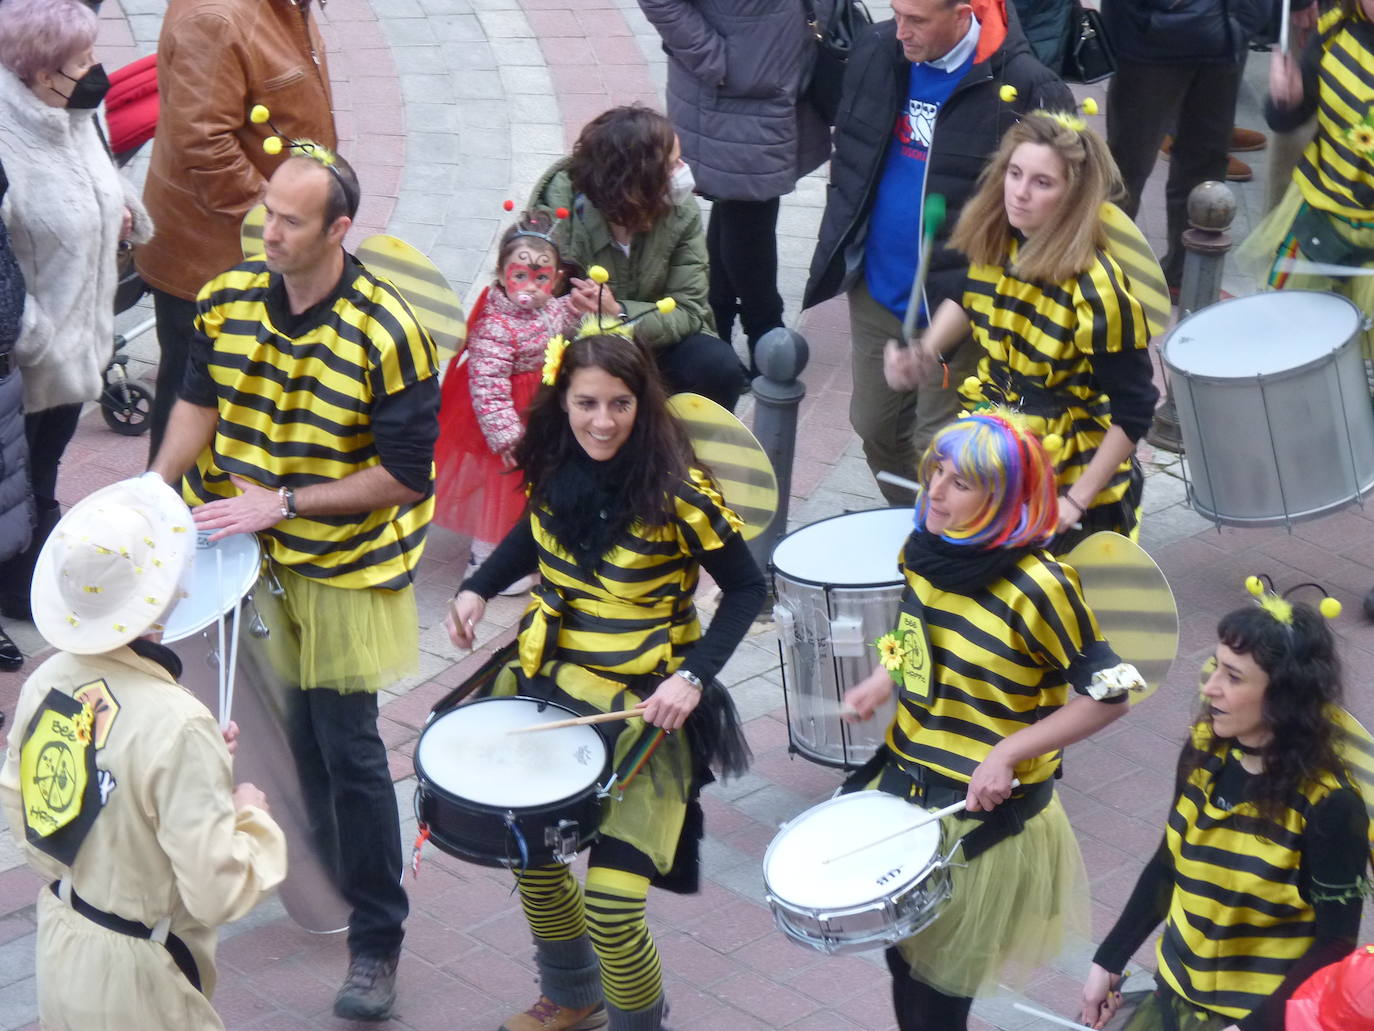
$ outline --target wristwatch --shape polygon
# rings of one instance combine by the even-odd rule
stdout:
[[[294,490],[286,486],[279,487],[278,494],[282,517],[289,520],[296,518],[298,514],[295,504]]]
[[[690,685],[700,691],[704,690],[704,686],[702,681],[697,675],[690,671],[685,669],[678,669],[675,674],[685,681]]]

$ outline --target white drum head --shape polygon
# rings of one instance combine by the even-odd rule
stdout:
[[[938,820],[830,863],[826,860],[888,835],[922,818],[926,811],[892,795],[872,790],[844,795],[816,805],[783,827],[768,848],[764,861],[764,879],[770,894],[797,909],[838,910],[861,905],[891,895],[895,889],[914,880],[929,867],[940,846],[940,824]]]
[[[163,635],[163,643],[171,643],[193,635],[215,623],[220,616],[234,609],[255,583],[261,568],[261,548],[254,534],[235,534],[213,543],[207,540],[209,534],[202,532],[197,536],[197,545],[181,583],[186,593],[167,618]]]
[[[1362,315],[1349,299],[1335,294],[1306,291],[1271,291],[1219,302],[1191,314],[1172,331],[1162,348],[1168,364],[1186,375],[1227,379],[1250,379],[1298,369],[1327,358],[1352,338],[1360,328]]]
[[[579,714],[553,703],[540,712],[538,700],[513,697],[488,699],[462,705],[434,719],[420,736],[414,760],[425,778],[452,795],[476,804],[517,809],[548,805],[578,794],[595,783],[605,766],[607,751],[604,740],[594,726],[579,726],[526,734],[509,734],[509,730],[566,719]]]
[[[851,513],[822,520],[797,530],[783,538],[774,549],[771,561],[777,573],[796,581],[822,586],[853,587],[875,586],[900,583],[899,560],[901,546],[913,529],[914,517],[912,508],[890,508]]]

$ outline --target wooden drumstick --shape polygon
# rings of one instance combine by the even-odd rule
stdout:
[[[902,829],[866,843],[848,851],[823,860],[823,865],[849,857],[875,846],[894,839],[950,815],[963,811],[967,805],[967,798],[942,808],[925,813],[923,817]],[[1020,785],[1019,780],[1014,778],[1011,783],[1012,788]]]
[[[1013,1007],[1029,1014],[1039,1019],[1078,1031],[1094,1031],[1089,1026],[1075,1021],[1070,1020],[1032,1006],[1019,1002],[1013,1002]]]
[[[641,708],[628,709],[594,714],[586,716],[530,725],[508,730],[506,734],[517,734],[532,733],[570,727],[625,720],[638,716],[642,716],[645,711]]]
[[[881,481],[887,482],[914,492],[918,490],[920,485],[914,481],[884,470],[878,472],[875,478]]]

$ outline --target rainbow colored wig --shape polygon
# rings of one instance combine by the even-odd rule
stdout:
[[[1020,424],[1013,413],[995,409],[987,409],[961,417],[938,432],[917,466],[919,487],[915,498],[915,523],[923,528],[928,507],[926,492],[939,464],[950,463],[961,475],[989,493],[988,500],[970,525],[941,536],[949,542],[983,548],[1026,547],[1045,543],[1054,535],[1059,517],[1054,465],[1038,438]]]

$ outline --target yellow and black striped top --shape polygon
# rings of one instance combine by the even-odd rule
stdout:
[[[520,664],[531,677],[553,659],[622,678],[648,674],[666,676],[678,667],[689,645],[702,635],[693,599],[698,582],[701,554],[720,549],[743,525],[702,471],[693,468],[674,494],[675,517],[663,526],[649,527],[637,521],[614,543],[593,575],[582,569],[546,526],[537,508],[529,515],[542,579],[522,620],[520,634]]]
[[[1127,278],[1114,258],[1100,250],[1092,267],[1075,278],[1052,285],[1021,280],[1010,271],[1019,248],[1016,240],[1004,265],[971,265],[962,302],[971,320],[974,339],[984,353],[979,365],[980,394],[963,391],[967,408],[989,400],[1023,410],[1035,434],[1059,433],[1065,444],[1056,457],[1061,491],[1077,481],[1097,450],[1112,422],[1109,400],[1094,380],[1093,356],[1147,348],[1150,334],[1142,306],[1127,290]],[[1123,463],[1094,500],[1092,506],[1112,504],[1122,500],[1129,488],[1130,461]]]
[[[998,742],[1056,711],[1069,701],[1071,687],[1084,694],[1094,673],[1119,664],[1083,597],[1076,572],[1039,549],[1028,553],[1003,577],[967,594],[941,590],[902,562],[907,592],[912,592],[922,608],[930,646],[931,698],[922,703],[904,686],[899,693],[898,710],[886,742],[900,760],[920,764],[965,783]],[[1027,785],[1049,779],[1060,764],[1062,754],[1056,751],[1018,764],[1014,775]]]
[[[201,291],[197,327],[211,345],[205,363],[219,415],[214,437],[183,484],[188,504],[235,495],[231,474],[272,489],[330,482],[381,464],[372,419],[374,407],[416,385],[438,380],[436,348],[395,289],[349,257],[343,279],[330,304],[294,336],[280,325],[288,320],[270,301],[274,277],[258,257],[216,277]],[[288,519],[259,534],[269,557],[300,574],[338,587],[400,589],[412,582],[422,551],[433,507],[432,492],[419,502],[352,515]]]
[[[1343,20],[1339,5],[1321,15],[1318,32],[1323,51],[1318,70],[1318,134],[1305,150],[1293,174],[1305,200],[1314,208],[1355,221],[1374,222],[1374,128],[1363,124],[1374,110],[1374,26],[1360,13]]]
[[[1157,945],[1158,973],[1173,990],[1193,1004],[1232,1018],[1242,1019],[1278,989],[1294,962],[1306,953],[1313,940],[1315,915],[1311,902],[1301,895],[1300,880],[1305,828],[1313,807],[1337,788],[1350,786],[1331,774],[1294,795],[1280,823],[1262,821],[1251,802],[1231,802],[1215,797],[1216,782],[1226,759],[1226,744],[1214,741],[1205,723],[1193,728],[1193,745],[1206,754],[1183,786],[1167,824],[1165,838],[1175,872],[1164,931]]]

